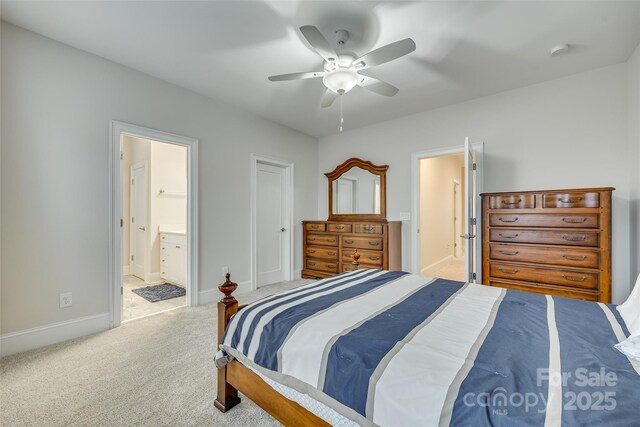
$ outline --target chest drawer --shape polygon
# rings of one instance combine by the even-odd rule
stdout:
[[[383,264],[383,253],[379,251],[373,251],[359,250],[358,252],[360,255],[359,262],[363,264],[373,265],[380,266]],[[342,263],[351,263],[353,260],[352,255],[355,250],[342,250]]]
[[[530,194],[515,194],[513,195],[491,196],[489,200],[489,209],[531,209],[535,208],[535,196]]]
[[[306,249],[306,255],[311,258],[314,258],[328,260],[338,260],[338,248],[328,248],[324,247],[308,246]]]
[[[567,266],[591,268],[598,268],[600,264],[600,254],[598,251],[582,250],[578,250],[567,248],[556,248],[501,244],[490,244],[490,259],[517,262],[524,262]]]
[[[355,248],[360,249],[379,250],[383,250],[383,243],[381,237],[374,237],[346,236],[342,236],[342,248]]]
[[[353,265],[350,263],[343,263],[342,266],[342,272],[353,271],[354,269]],[[361,269],[367,268],[368,269],[381,269],[381,267],[380,266],[372,265],[368,265],[360,263],[358,268]]]
[[[489,215],[489,222],[491,226],[512,227],[550,227],[573,228],[597,228],[599,223],[599,218],[598,214],[510,214],[501,214],[493,213]]]
[[[598,301],[598,293],[586,292],[577,290],[530,283],[505,281],[495,280],[491,280],[488,285],[498,287],[542,294],[546,294],[554,296],[559,296],[590,301]]]
[[[551,193],[543,194],[543,208],[598,208],[600,205],[600,194],[596,192],[586,192],[584,193],[574,192],[568,193]]]
[[[500,278],[558,285],[579,288],[597,290],[599,286],[599,277],[598,273],[587,272],[583,271],[565,270],[554,268],[534,267],[515,264],[507,264],[492,262],[490,264],[490,274],[492,278]]]
[[[490,240],[493,242],[533,243],[542,244],[549,244],[568,245],[597,247],[599,244],[599,233],[594,231],[566,231],[544,230],[520,229],[497,229],[495,228],[490,230]]]
[[[307,259],[306,266],[308,269],[321,271],[334,273],[338,273],[338,262],[332,262],[315,260]]]
[[[306,223],[304,228],[308,231],[322,231],[322,232],[326,231],[326,224],[324,223]]]
[[[341,233],[347,232],[351,232],[352,230],[352,225],[350,224],[335,224],[332,223],[328,224],[328,231],[331,232],[343,232]]]
[[[307,245],[337,246],[338,242],[338,237],[335,235],[311,234],[311,233],[307,235]]]
[[[383,234],[383,225],[379,224],[359,223],[353,224],[353,233],[379,234]]]

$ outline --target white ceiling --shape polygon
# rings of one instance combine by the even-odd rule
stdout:
[[[85,2],[25,2],[2,1],[0,11],[3,19],[48,37],[106,58],[216,99],[222,100],[313,136],[329,135],[338,132],[339,102],[326,110],[319,107],[323,86],[319,79],[283,82],[268,82],[269,75],[322,69],[322,61],[301,37],[297,27],[307,24],[316,25],[329,39],[336,29],[346,29],[353,34],[345,48],[359,54],[406,37],[414,38],[418,50],[403,58],[362,72],[400,87],[400,92],[391,99],[356,87],[344,97],[345,130],[591,69],[625,61],[640,41],[640,2],[463,2],[335,1]],[[566,56],[550,57],[549,48],[560,43],[570,43],[573,48]]]

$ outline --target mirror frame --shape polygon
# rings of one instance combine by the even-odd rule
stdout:
[[[365,221],[386,222],[386,172],[389,166],[385,165],[377,166],[370,162],[355,157],[347,160],[343,163],[339,165],[331,172],[325,174],[328,179],[328,221]],[[358,167],[380,177],[380,214],[333,214],[333,182],[353,167]]]

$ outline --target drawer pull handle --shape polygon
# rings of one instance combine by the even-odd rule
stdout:
[[[564,235],[561,237],[565,240],[570,241],[584,241],[586,240],[586,236],[585,235],[577,236],[572,236]]]
[[[181,247],[182,246],[176,245],[175,248],[180,249]]]
[[[513,223],[517,221],[518,221],[518,217],[515,217],[515,218],[511,220],[507,220],[501,217],[499,217],[499,221],[509,223]]]
[[[369,241],[369,243],[368,241],[369,245],[374,246],[379,246],[380,244],[380,242],[373,242]]]
[[[310,241],[314,241],[317,239],[309,237],[308,240]]]
[[[374,230],[374,226],[367,226],[369,227],[365,227],[365,231],[372,231]]]
[[[510,271],[502,269],[504,268],[499,267],[498,270],[506,274],[517,274],[519,271],[519,269],[510,270]]]
[[[310,228],[314,229],[318,229],[321,227],[318,225],[310,225]]]
[[[499,233],[499,237],[500,236],[504,238],[516,238],[520,235],[518,234],[510,235],[506,235],[502,233]]]
[[[330,239],[332,240],[328,240],[329,243],[335,243],[335,239]]]
[[[328,257],[329,256],[333,256],[337,254],[334,252],[327,252]]]
[[[313,266],[317,265],[316,264],[315,262],[309,261],[308,260],[308,265]]]
[[[327,267],[332,268],[336,268],[336,265],[334,264],[327,264]]]
[[[522,202],[522,199],[517,200],[519,201],[512,202],[504,200],[501,201],[502,204],[511,205],[516,205]]]
[[[562,277],[563,279],[574,282],[583,282],[587,279],[586,276],[582,276],[581,278],[578,278],[574,276],[568,276],[563,274]]]
[[[349,244],[353,244],[355,242],[352,240],[344,240],[345,243]]]
[[[562,257],[568,260],[577,261],[583,261],[588,257],[586,256],[578,256],[562,255]]]
[[[317,251],[310,249],[308,249],[307,252],[310,253],[314,253]]]
[[[511,256],[519,254],[519,251],[515,251],[511,252],[505,251],[500,250],[499,252],[505,255],[509,255]]]
[[[583,197],[576,197],[574,201],[570,198],[566,198],[558,197],[558,199],[556,199],[562,203],[569,204],[570,204],[579,202],[583,200]]]
[[[586,222],[587,218],[583,217],[581,218],[562,218],[562,221],[566,223],[577,224]]]
[[[341,230],[345,228],[345,226],[343,225],[339,225],[335,227],[337,228],[335,229]]]
[[[370,259],[374,261],[380,260],[380,258],[376,256],[369,256],[369,260]]]

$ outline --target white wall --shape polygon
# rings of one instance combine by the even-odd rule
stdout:
[[[631,268],[631,272],[632,278],[640,274],[640,44],[629,60],[627,73],[628,85],[628,136],[631,153],[629,157],[629,167],[631,171],[631,189],[632,193],[631,210],[631,240],[632,254],[636,253],[634,258],[632,255]]]
[[[109,168],[108,157],[110,120],[114,119],[200,139],[199,244],[199,280],[202,298],[217,300],[222,266],[229,266],[234,281],[243,282],[250,279],[249,258],[250,154],[254,153],[295,162],[295,266],[301,268],[301,220],[315,216],[317,209],[317,140],[303,134],[101,58],[53,41],[2,21],[1,46],[2,136],[1,159],[1,244],[4,249],[1,261],[1,321],[3,334],[109,311]],[[58,294],[73,291],[73,308],[58,309]]]
[[[420,226],[420,272],[424,275],[430,275],[442,267],[441,263],[454,255],[454,244],[458,239],[454,239],[455,233],[454,215],[460,215],[454,211],[454,180],[461,184],[463,180],[461,175],[464,164],[464,157],[460,155],[447,156],[423,159],[420,162]],[[460,184],[457,191],[462,192]]]
[[[626,137],[627,117],[627,71],[625,63],[571,76],[385,122],[321,139],[319,146],[319,218],[326,218],[326,183],[321,174],[329,171],[349,157],[359,157],[377,164],[390,164],[387,179],[387,211],[389,220],[398,220],[400,212],[409,212],[411,208],[411,153],[441,147],[461,146],[465,136],[470,136],[473,142],[485,141],[484,172],[484,191],[499,191],[608,186],[615,187],[613,206],[613,301],[618,302],[628,295],[630,282],[629,200],[630,194],[629,150]],[[403,269],[410,269],[411,250],[409,230],[411,225],[407,221],[403,225]]]

